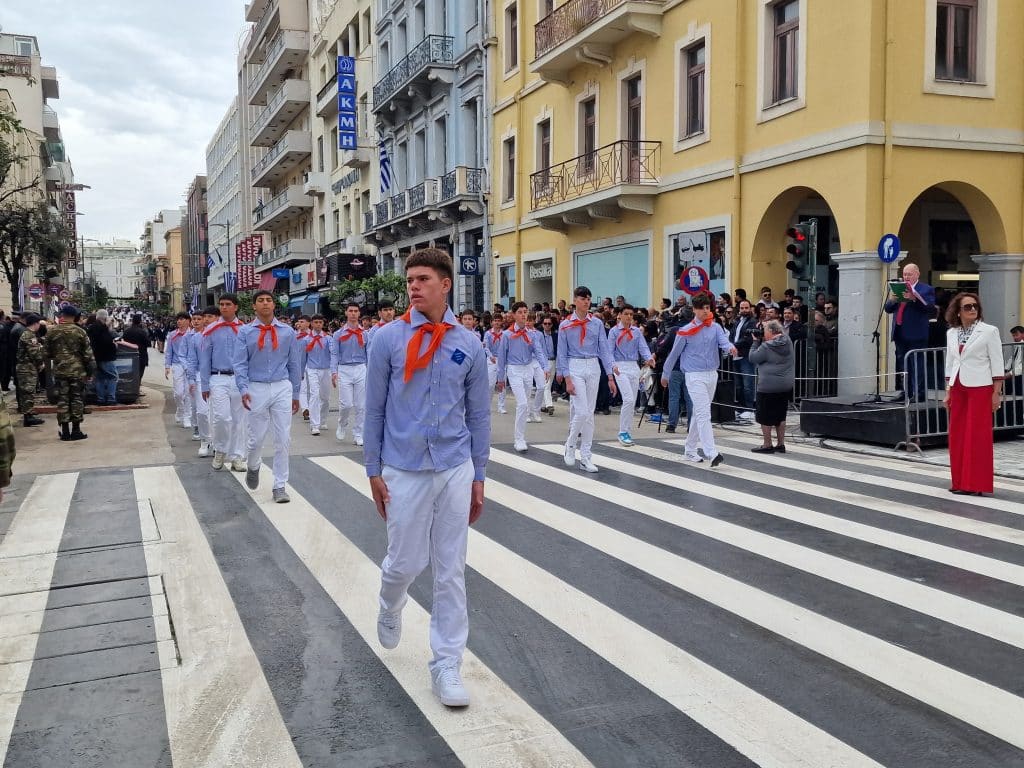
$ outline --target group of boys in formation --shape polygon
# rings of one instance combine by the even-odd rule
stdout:
[[[393,306],[380,308],[380,322],[366,331],[360,325],[360,306],[348,304],[345,325],[332,335],[325,332],[322,315],[291,327],[276,318],[274,294],[261,290],[254,295],[255,321],[244,325],[237,319],[238,299],[228,294],[199,316],[180,315],[165,348],[166,377],[173,378],[177,421],[201,441],[200,456],[212,455],[212,468],[245,472],[247,488],[258,490],[263,442],[270,430],[274,445],[272,498],[286,504],[291,420],[299,410],[308,411],[310,433],[318,436],[326,425],[331,388],[339,389],[340,412],[335,437],[344,441],[351,423],[353,444],[363,447],[365,467],[376,509],[386,522],[388,542],[379,597],[378,638],[384,648],[395,649],[401,637],[401,615],[410,585],[429,563],[433,569],[433,600],[430,636],[432,689],[445,706],[461,707],[470,704],[459,670],[468,635],[468,613],[464,575],[468,529],[483,511],[485,470],[489,454],[491,401],[495,390],[503,396],[506,381],[516,397],[515,450],[527,452],[526,423],[539,421],[541,409],[550,411],[550,382],[557,375],[570,397],[570,421],[564,456],[566,466],[579,466],[584,472],[598,472],[592,458],[595,407],[603,364],[611,392],[623,391],[619,442],[632,446],[629,428],[642,365],[654,366],[652,355],[628,308],[619,314],[619,325],[606,334],[602,320],[589,314],[591,292],[583,285],[574,290],[574,313],[560,323],[556,337],[528,327],[528,307],[520,301],[511,307],[514,323],[502,330],[500,317],[480,340],[474,313],[466,310],[458,321],[446,301],[453,282],[452,260],[443,250],[429,248],[413,252],[405,262],[409,310],[396,320]],[[736,352],[700,315],[678,334],[669,360],[698,361],[713,348]],[[695,394],[691,432],[715,467],[721,460],[710,435],[710,395],[705,408]],[[687,456],[700,461],[688,438]],[[707,431],[702,427],[702,409],[707,411]],[[698,355],[682,355],[689,344]]]

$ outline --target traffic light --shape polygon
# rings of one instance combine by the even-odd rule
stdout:
[[[787,229],[786,235],[791,241],[786,250],[789,255],[789,259],[786,264],[786,268],[791,271],[796,279],[806,281],[813,281],[815,275],[816,259],[816,221],[810,220],[796,225]]]

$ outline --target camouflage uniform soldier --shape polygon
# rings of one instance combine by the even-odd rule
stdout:
[[[59,436],[61,440],[82,440],[88,436],[81,431],[81,422],[84,417],[84,401],[83,397],[86,380],[94,375],[97,366],[87,334],[76,322],[80,314],[77,308],[69,305],[61,310],[59,324],[49,328],[45,337],[45,346],[48,360],[52,362],[52,370],[58,398],[57,415],[61,430]]]
[[[12,473],[12,467],[16,453],[14,432],[6,403],[0,395],[0,501],[3,501],[3,489],[10,485]]]
[[[34,399],[40,372],[46,365],[46,352],[37,335],[41,319],[38,314],[29,313],[24,318],[26,328],[21,334],[16,355],[16,382],[19,405],[19,411],[23,416],[23,424],[27,427],[41,425],[45,421],[36,415],[34,410],[35,404]]]

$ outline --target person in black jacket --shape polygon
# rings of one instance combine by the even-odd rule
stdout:
[[[127,342],[137,347],[139,356],[140,374],[140,383],[144,376],[144,372],[148,364],[148,350],[151,345],[148,331],[142,324],[142,314],[136,314],[132,316],[132,321],[130,327],[126,329],[122,337],[123,341]]]
[[[757,327],[757,323],[752,306],[749,300],[741,299],[738,304],[739,313],[733,325],[728,334],[729,341],[736,347],[738,354],[734,362],[734,366],[736,373],[736,402],[743,411],[743,415],[749,417],[747,412],[751,411],[755,403],[755,367],[747,357],[753,342],[752,331]]]
[[[100,309],[87,325],[86,329],[97,365],[97,374],[95,382],[96,397],[98,405],[116,405],[116,389],[118,378],[115,362],[117,355],[117,351],[113,335],[108,326],[108,314],[105,309]]]

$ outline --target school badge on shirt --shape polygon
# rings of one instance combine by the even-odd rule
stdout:
[[[467,356],[465,352],[460,349],[456,348],[451,357],[453,361],[460,365],[463,363]]]

